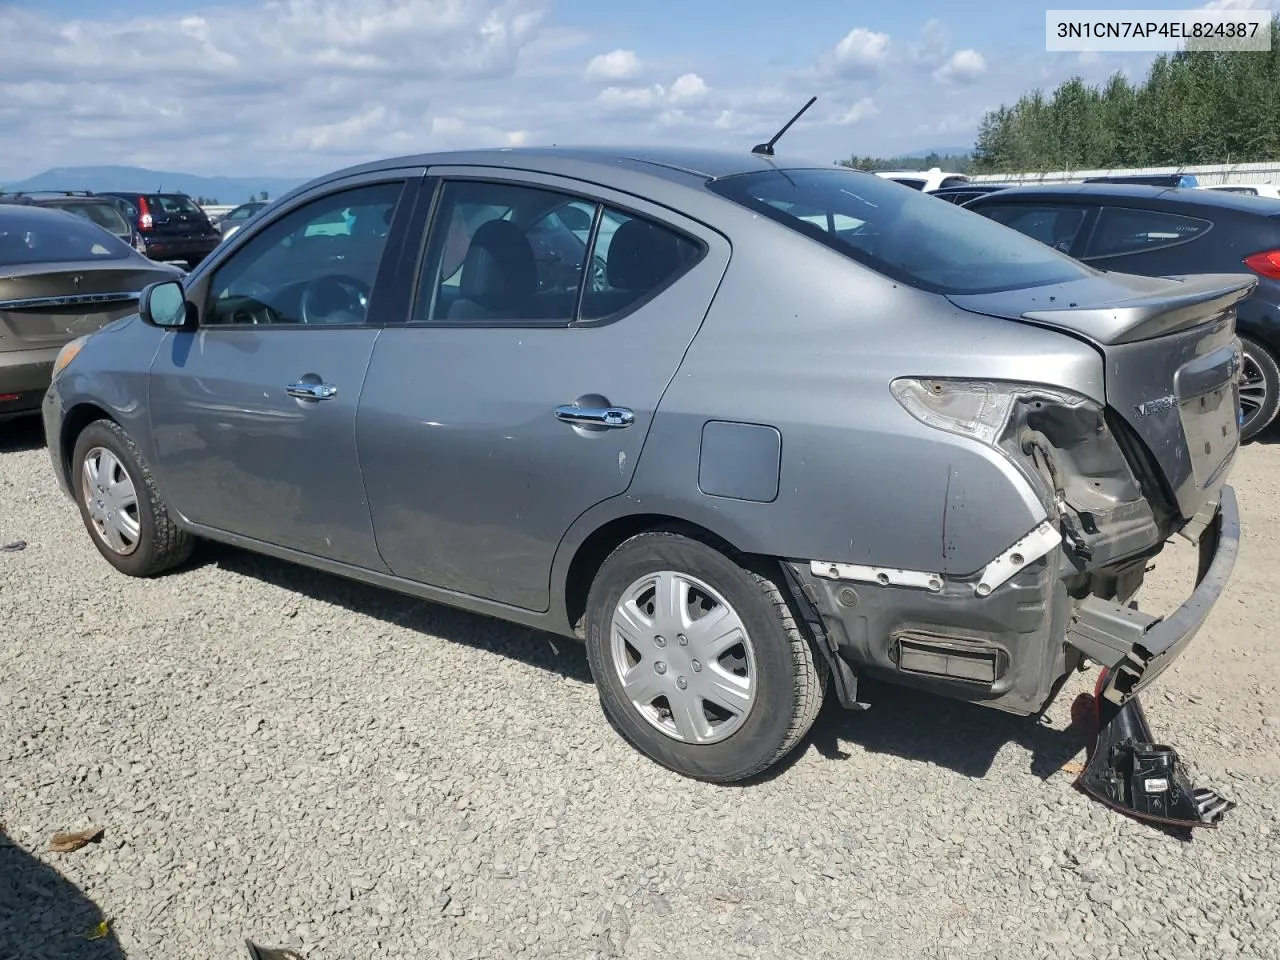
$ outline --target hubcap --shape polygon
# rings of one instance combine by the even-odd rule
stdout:
[[[757,676],[753,647],[741,619],[725,599],[705,582],[689,575],[663,571],[640,578],[627,589],[616,607],[611,626],[611,650],[614,668],[628,698],[648,723],[676,741],[698,744],[716,743],[732,735],[745,721],[755,701]]]
[[[1241,426],[1242,431],[1246,431],[1252,422],[1267,403],[1267,387],[1265,377],[1256,362],[1246,353],[1243,358],[1239,379],[1239,397],[1243,418]]]
[[[96,446],[88,452],[83,461],[82,495],[95,533],[110,550],[121,555],[131,555],[137,548],[140,537],[140,525],[137,494],[133,481],[118,458],[110,450]]]

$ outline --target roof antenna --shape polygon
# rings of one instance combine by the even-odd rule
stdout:
[[[766,143],[759,144],[752,148],[752,153],[757,155],[774,156],[774,146],[781,137],[816,101],[817,97],[813,96],[778,132],[771,140]]]

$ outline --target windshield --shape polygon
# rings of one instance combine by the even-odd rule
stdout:
[[[117,236],[128,237],[131,233],[129,226],[117,209],[108,203],[90,203],[64,202],[50,205],[57,208],[92,221],[108,230]]]
[[[935,293],[947,295],[977,294],[1066,282],[1093,275],[1092,269],[986,217],[875,175],[840,169],[769,170],[729,177],[709,183],[709,189],[832,248],[894,280]]]
[[[0,266],[23,264],[121,260],[132,255],[132,248],[95,224],[70,214],[49,210],[16,210],[0,212]]]

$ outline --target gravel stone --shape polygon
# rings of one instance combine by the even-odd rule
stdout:
[[[1280,958],[1280,646],[1272,641],[1280,538],[1280,445],[1247,445],[1233,474],[1246,528],[1233,585],[1186,653],[1143,699],[1156,735],[1180,749],[1197,777],[1239,803],[1217,830],[1197,831],[1190,844],[1107,810],[1074,790],[1062,764],[1083,758],[1084,744],[1070,727],[1072,700],[1093,688],[1094,672],[1073,677],[1041,723],[868,682],[859,688],[873,708],[853,715],[828,705],[807,744],[779,770],[745,786],[719,787],[681,779],[638,755],[608,728],[577,644],[208,544],[183,571],[148,582],[118,576],[95,553],[72,505],[56,491],[37,425],[7,424],[0,436],[0,544],[27,543],[0,558],[0,956],[241,958],[244,940],[296,949],[311,960],[416,957],[688,958],[709,956],[1091,958]],[[1144,608],[1167,613],[1189,590],[1195,552],[1176,539],[1141,593]],[[104,841],[61,856],[45,850],[51,833],[89,823],[105,828]],[[107,941],[84,939],[103,917],[111,920]]]

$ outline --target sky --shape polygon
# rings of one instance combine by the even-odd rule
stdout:
[[[1018,0],[898,0],[890,2],[675,0],[0,0],[0,177],[16,181],[55,166],[122,164],[195,174],[308,177],[368,159],[455,148],[583,143],[684,144],[744,150],[769,137],[812,95],[819,100],[779,143],[779,150],[824,161],[972,144],[983,114],[1038,87],[1047,91],[1074,75],[1099,84],[1117,70],[1141,80],[1149,54],[1045,53],[1045,6]],[[1073,6],[1096,9],[1280,8],[1280,0],[1223,0],[1195,3],[1091,0]]]

